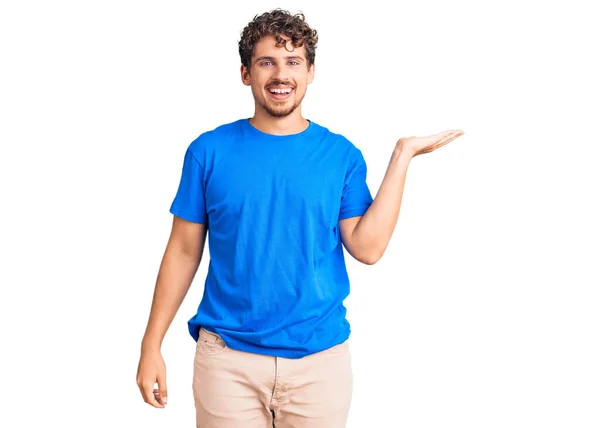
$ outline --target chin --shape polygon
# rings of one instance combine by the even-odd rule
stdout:
[[[264,110],[272,117],[281,118],[288,116],[294,112],[299,105],[300,104],[295,104],[290,102],[283,106],[279,105],[275,106],[267,104],[263,106]]]

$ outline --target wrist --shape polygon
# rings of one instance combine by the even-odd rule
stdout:
[[[402,140],[398,140],[395,147],[392,155],[392,159],[396,161],[405,161],[407,162],[414,157],[414,151],[404,145]]]
[[[161,348],[161,341],[156,340],[151,338],[145,338],[142,340],[141,347],[141,351],[142,353],[151,352],[160,352]]]

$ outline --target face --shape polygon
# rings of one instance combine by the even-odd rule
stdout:
[[[242,80],[244,84],[251,87],[257,108],[261,108],[270,116],[279,118],[288,116],[300,105],[306,92],[307,85],[313,81],[314,71],[314,64],[309,67],[306,57],[305,47],[293,48],[292,44],[288,42],[287,47],[276,47],[276,39],[272,36],[265,36],[255,46],[255,51],[250,63],[250,68],[241,67]]]

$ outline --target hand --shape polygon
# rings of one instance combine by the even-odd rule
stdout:
[[[139,363],[137,375],[137,384],[141,392],[145,402],[157,408],[164,408],[167,402],[166,371],[166,367],[160,351],[142,351]],[[155,383],[158,383],[158,388],[154,388]]]
[[[400,138],[397,143],[397,147],[401,148],[403,151],[406,150],[411,153],[412,157],[422,154],[431,152],[447,144],[451,141],[464,134],[464,131],[460,130],[451,130],[424,137],[417,137],[413,136],[406,138]]]

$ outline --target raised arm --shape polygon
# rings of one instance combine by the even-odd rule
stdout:
[[[348,218],[340,221],[339,225],[342,242],[349,253],[360,262],[371,265],[377,262],[383,255],[388,245],[396,225],[400,210],[408,166],[412,158],[417,155],[430,152],[446,144],[465,133],[461,130],[452,130],[425,137],[412,137],[399,139],[394,149],[381,185],[373,202],[363,216]]]

